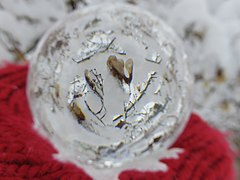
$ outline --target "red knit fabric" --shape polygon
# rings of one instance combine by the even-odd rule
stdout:
[[[5,68],[0,69],[0,179],[53,179],[92,179],[83,170],[70,163],[63,163],[53,159],[51,155],[57,152],[49,142],[38,135],[32,127],[33,123],[26,96],[26,79],[28,66],[7,65]],[[188,180],[199,179],[218,180],[230,180],[235,178],[233,163],[233,155],[225,138],[220,132],[210,127],[196,115],[193,114],[185,130],[173,146],[185,149],[185,153],[181,154],[179,159],[165,159],[164,162],[168,164],[169,168],[168,172],[142,172],[131,170],[123,172],[119,175],[119,179],[160,179],[169,180],[173,179]]]

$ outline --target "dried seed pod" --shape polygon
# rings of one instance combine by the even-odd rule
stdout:
[[[107,61],[107,65],[113,76],[117,78],[121,81],[125,79],[124,70],[124,61],[120,59],[121,60],[117,59],[117,57],[115,56],[109,56],[108,60]]]
[[[79,105],[75,102],[75,103],[72,104],[68,106],[69,110],[76,116],[79,123],[80,123],[80,122],[85,120],[85,116],[81,109]]]
[[[55,95],[58,99],[60,96],[60,85],[57,83],[54,84],[55,91]]]
[[[107,65],[113,76],[117,78],[122,82],[123,81],[128,84],[130,84],[132,80],[133,65],[133,61],[132,59],[128,59],[124,64],[124,61],[121,59],[117,59],[117,57],[115,56],[109,56],[108,60],[107,61]],[[126,69],[127,75],[125,75],[124,71],[124,67]]]
[[[125,63],[125,69],[126,69],[128,73],[128,77],[126,78],[127,82],[125,83],[130,84],[132,80],[133,66],[133,60],[132,59],[128,59]]]
[[[91,79],[90,77],[89,70],[86,69],[84,72],[84,74],[86,81],[89,85],[91,88],[92,89],[94,89],[95,85]]]

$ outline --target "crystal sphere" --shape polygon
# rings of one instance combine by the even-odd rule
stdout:
[[[101,5],[90,7],[70,14],[64,19],[59,22],[45,34],[38,46],[33,58],[30,62],[30,69],[28,83],[28,94],[30,105],[33,115],[35,126],[39,132],[49,139],[52,144],[57,148],[60,159],[68,160],[82,167],[89,167],[97,169],[113,168],[123,166],[143,156],[151,156],[152,153],[168,147],[174,142],[185,126],[191,110],[190,105],[191,84],[192,80],[187,67],[187,58],[181,42],[172,29],[161,20],[150,13],[129,5]]]

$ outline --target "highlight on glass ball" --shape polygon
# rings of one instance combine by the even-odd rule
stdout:
[[[36,126],[39,131],[53,143],[62,159],[67,159],[81,167],[90,167],[94,169],[105,169],[122,167],[129,163],[134,163],[138,158],[151,156],[152,153],[159,151],[170,146],[181,132],[188,118],[190,110],[190,94],[191,78],[188,71],[186,61],[187,57],[183,49],[183,45],[172,29],[159,19],[149,13],[132,6],[127,5],[101,6],[90,7],[83,10],[74,12],[58,23],[43,37],[37,49],[31,65],[29,77],[28,94]]]

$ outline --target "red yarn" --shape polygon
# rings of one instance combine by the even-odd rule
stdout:
[[[4,178],[9,179],[92,179],[83,170],[70,163],[63,163],[53,159],[52,154],[57,152],[49,142],[38,135],[32,128],[33,122],[31,114],[28,107],[28,102],[26,96],[26,79],[28,66],[7,65],[6,67],[0,70],[0,179]],[[233,163],[233,154],[224,136],[216,130],[210,127],[196,115],[193,114],[184,132],[173,146],[182,148],[186,151],[181,154],[179,159],[168,159],[162,160],[170,166],[168,172],[141,172],[133,170],[122,172],[119,176],[120,179],[159,179],[170,180],[174,179],[185,180],[201,179],[216,180],[230,180],[235,178]]]

